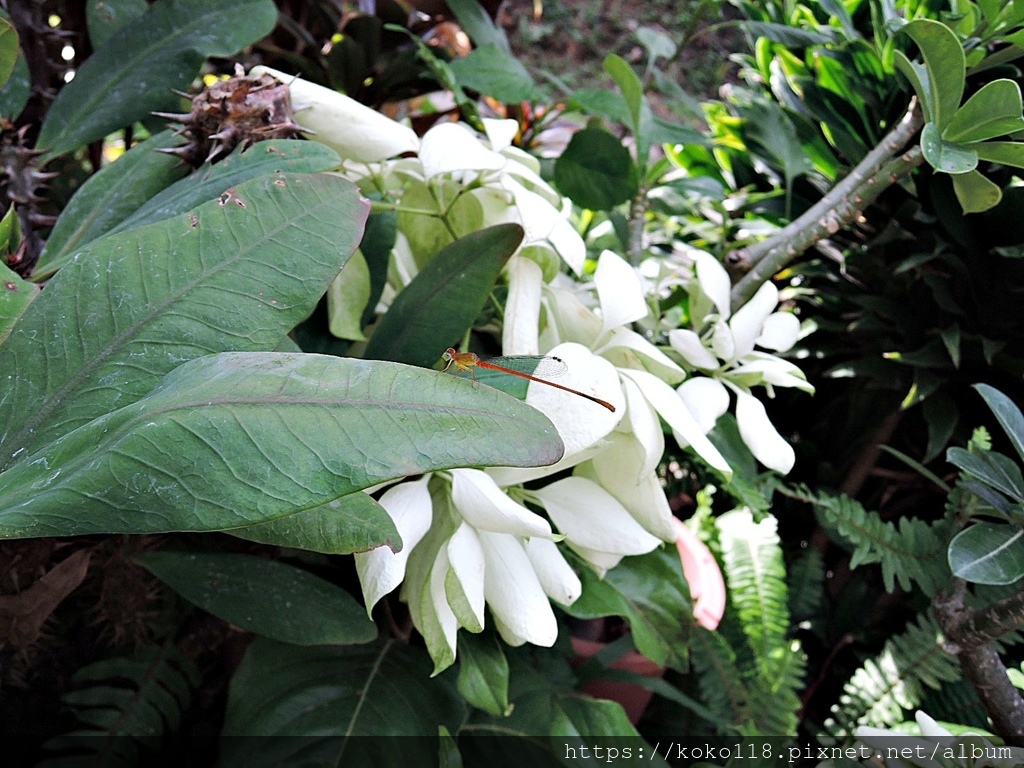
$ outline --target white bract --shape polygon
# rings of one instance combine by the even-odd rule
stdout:
[[[678,388],[679,396],[696,416],[699,423],[708,430],[727,409],[730,390],[736,397],[736,417],[742,439],[758,461],[781,474],[789,472],[795,460],[793,449],[778,433],[770,421],[763,405],[751,392],[752,387],[763,386],[772,397],[774,387],[794,387],[810,393],[813,389],[797,366],[777,356],[756,348],[785,352],[799,339],[800,325],[796,315],[777,310],[779,291],[771,282],[766,282],[749,301],[734,313],[730,313],[729,278],[723,266],[710,254],[693,250],[694,278],[687,282],[694,329],[676,329],[668,332],[669,344],[689,368],[706,376],[691,378]],[[677,432],[676,437],[683,446],[689,442],[688,434]]]
[[[676,537],[672,513],[656,471],[665,451],[663,424],[728,480],[732,469],[706,435],[729,406],[733,391],[741,434],[756,456],[771,467],[789,469],[781,458],[789,448],[768,421],[761,403],[750,392],[751,386],[807,386],[798,368],[754,347],[782,352],[794,343],[799,326],[792,315],[774,312],[778,295],[769,284],[748,305],[729,317],[729,278],[714,258],[697,257],[693,274],[684,278],[697,328],[669,333],[673,358],[632,327],[650,318],[656,286],[616,253],[605,250],[598,259],[592,283],[583,284],[586,246],[570,222],[568,205],[540,178],[537,160],[510,145],[517,129],[514,121],[486,121],[486,140],[462,124],[439,123],[419,141],[417,157],[360,159],[344,164],[345,176],[396,205],[399,231],[380,308],[381,312],[445,244],[495,223],[516,222],[524,226],[525,241],[503,270],[508,295],[503,309],[502,344],[505,354],[549,354],[563,359],[568,369],[556,382],[611,404],[614,409],[540,383],[529,383],[525,400],[550,418],[565,445],[565,455],[554,467],[457,469],[391,487],[380,499],[402,536],[405,548],[397,554],[384,547],[355,557],[368,610],[398,585],[439,672],[454,662],[458,629],[480,632],[490,618],[507,643],[552,646],[559,630],[550,601],[570,605],[580,596],[581,582],[558,545],[569,548],[601,576],[626,556],[641,555]],[[328,296],[360,296],[357,287],[338,284]],[[360,301],[338,301],[337,311],[363,312]],[[345,269],[337,280],[366,280],[362,271]],[[358,317],[336,327],[359,330]],[[561,478],[546,484],[535,482],[558,474]],[[689,371],[704,374],[685,381]]]

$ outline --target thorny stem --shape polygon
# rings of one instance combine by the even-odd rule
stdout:
[[[802,215],[764,241],[732,252],[725,258],[730,269],[747,273],[734,285],[731,296],[734,311],[751,298],[760,286],[815,243],[852,224],[871,203],[886,189],[908,174],[923,161],[919,146],[900,154],[923,125],[921,111],[915,98],[904,116],[890,133],[840,182],[819,201]]]

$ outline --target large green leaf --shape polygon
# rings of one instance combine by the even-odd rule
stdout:
[[[111,230],[112,233],[159,221],[190,210],[216,197],[226,190],[254,178],[279,172],[302,173],[314,173],[331,170],[339,166],[342,161],[335,151],[317,142],[298,140],[271,140],[257,143],[245,150],[238,149],[228,157],[213,165],[205,164],[184,178],[155,195]]]
[[[921,135],[921,147],[924,158],[935,169],[942,172],[952,174],[960,174],[967,173],[975,169],[978,163],[978,155],[971,144],[959,144],[942,139],[938,126],[934,122],[929,122],[923,127]]]
[[[39,293],[39,287],[22,279],[19,275],[11,270],[0,259],[0,344],[1,346],[18,320]]]
[[[470,327],[484,305],[503,266],[522,242],[523,230],[518,224],[500,224],[464,236],[444,247],[398,296],[377,327],[365,353],[367,358],[392,360],[426,367],[436,363],[445,349],[452,344]]]
[[[423,651],[392,641],[377,645],[352,647],[296,647],[259,639],[251,644],[230,685],[219,763],[224,768],[274,766],[335,767],[401,766],[405,768],[432,768],[437,765],[439,724],[455,733],[466,715],[466,707],[448,678],[430,678],[431,664]],[[384,738],[396,736],[420,737],[416,739]]]
[[[174,137],[171,131],[164,131],[139,144],[89,178],[73,196],[55,225],[33,273],[34,279],[40,280],[50,276],[69,259],[75,250],[105,234],[156,194],[188,172],[178,158],[155,150],[180,144],[182,139]]]
[[[656,663],[684,670],[687,666],[687,643],[693,620],[688,587],[683,576],[679,557],[675,547],[669,547],[642,556],[625,558],[601,580],[588,566],[579,569],[583,585],[582,595],[572,606],[564,608],[570,615],[588,619],[609,616],[621,616],[628,620],[636,647],[642,654]],[[651,590],[651,584],[658,584],[657,590]]]
[[[1024,575],[1024,531],[1011,525],[980,522],[962,531],[951,542],[948,554],[949,564],[954,575],[972,583],[999,585],[1015,583]]]
[[[89,39],[93,49],[98,49],[121,28],[134,23],[139,23],[148,6],[147,0],[89,0],[86,6],[86,16]]]
[[[1024,168],[1024,142],[988,141],[971,145],[977,154],[979,159],[1019,168]]]
[[[996,184],[975,169],[967,173],[956,174],[951,177],[955,194],[964,213],[977,213],[989,210],[998,205],[1002,198],[1002,189]]]
[[[503,716],[509,714],[509,665],[500,643],[492,633],[473,634],[469,632],[461,632],[458,637],[458,654],[459,664],[458,687],[460,693],[475,707],[496,716]]]
[[[1018,465],[1004,455],[991,451],[971,452],[961,448],[954,447],[947,450],[947,460],[966,473],[980,480],[989,486],[1009,496],[1018,502],[1024,502],[1024,478]]]
[[[1016,404],[1007,396],[995,388],[985,384],[979,384],[974,387],[983,398],[997,419],[1011,441],[1018,456],[1024,461],[1024,415]]]
[[[639,171],[628,151],[613,135],[601,128],[589,127],[575,133],[561,156],[556,160],[554,179],[560,191],[581,207],[593,210],[608,210],[632,198],[637,192],[639,184]]]
[[[0,19],[0,87],[6,84],[13,72],[15,64],[19,54],[19,40],[17,32],[11,23],[5,19]]]
[[[954,142],[977,142],[1013,133],[1024,129],[1024,118],[1022,118],[1022,100],[1020,88],[1013,80],[1000,79],[988,83],[970,97],[966,103],[958,110],[942,133],[943,139]]]
[[[159,551],[137,556],[135,560],[191,603],[235,626],[272,639],[303,646],[359,644],[371,642],[377,635],[376,627],[356,600],[345,590],[308,572],[283,562],[240,553]]]
[[[916,80],[906,67],[908,60],[901,54],[896,57],[897,67],[908,76],[921,98],[928,121],[935,123],[941,132],[950,123],[959,107],[964,90],[966,62],[962,46],[956,35],[947,25],[935,20],[921,18],[913,20],[899,29],[912,38],[919,48],[924,62],[924,70],[915,67],[918,76]]]
[[[485,8],[476,0],[451,0],[448,6],[455,15],[461,27],[477,46],[493,45],[506,52],[511,51],[509,42],[503,28],[492,19]]]
[[[161,376],[191,358],[217,351],[273,349],[291,328],[308,315],[357,244],[367,207],[351,184],[332,175],[301,176],[282,174],[248,181],[224,197],[201,206],[195,212],[100,239],[78,252],[27,310],[0,350],[0,370],[8,377],[0,407],[0,468],[21,451],[30,451],[107,412],[132,402],[153,388]]]
[[[323,505],[264,523],[231,530],[231,534],[240,538],[278,546],[307,550],[330,554],[348,554],[367,551],[380,546],[388,546],[397,552],[403,543],[392,519],[385,509],[366,493],[359,492],[348,495]]]
[[[307,510],[388,480],[453,467],[500,465],[543,466],[561,459],[563,448],[556,430],[541,413],[499,391],[437,372],[388,363],[294,353],[237,353],[204,356],[176,368],[142,399],[88,423],[23,458],[0,475],[0,537],[11,538],[94,533],[232,529]]]
[[[203,0],[156,0],[136,22],[121,28],[78,68],[74,79],[63,87],[47,113],[37,143],[38,148],[48,151],[50,157],[69,151],[147,116],[150,112],[174,105],[173,89],[185,89],[197,74],[204,60],[210,56],[228,56],[270,33],[277,22],[277,10],[272,0],[220,0],[216,4]]]
[[[512,104],[538,98],[537,87],[525,66],[507,51],[493,44],[487,44],[479,47],[466,57],[458,58],[450,63],[450,68],[462,87],[472,89],[506,103]]]

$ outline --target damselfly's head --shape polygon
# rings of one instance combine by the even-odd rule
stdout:
[[[447,371],[454,361],[457,354],[455,348],[449,348],[442,354],[442,359],[445,363],[445,367],[444,370]]]

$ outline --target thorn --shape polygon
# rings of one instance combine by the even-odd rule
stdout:
[[[172,88],[171,92],[179,96],[190,100],[190,101],[195,99],[195,96],[188,93]]]
[[[178,122],[184,122],[188,120],[190,116],[190,113],[175,113],[156,111],[152,111],[151,115],[159,117]]]

